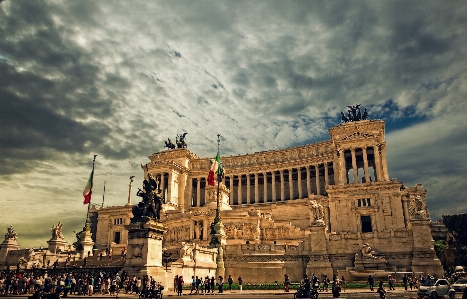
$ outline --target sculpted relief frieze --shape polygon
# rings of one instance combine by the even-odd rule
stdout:
[[[168,228],[164,236],[165,241],[170,243],[171,242],[187,241],[191,239],[190,234],[190,227],[188,226],[175,226],[177,227],[172,227]]]

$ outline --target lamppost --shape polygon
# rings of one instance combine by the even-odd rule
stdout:
[[[162,258],[164,265],[165,263],[165,267],[166,273],[168,268],[168,263],[170,262],[170,258],[172,254],[173,253],[168,252],[166,248],[163,249]]]

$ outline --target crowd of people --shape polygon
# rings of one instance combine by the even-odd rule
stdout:
[[[217,279],[213,276],[209,277],[210,276],[200,277],[196,276],[192,276],[190,281],[191,285],[190,294],[206,294],[223,293],[224,287],[224,279],[222,276],[218,276]],[[178,296],[182,296],[183,292],[183,287],[186,283],[182,276],[176,275],[174,279],[174,292],[176,292]],[[234,281],[231,275],[228,276],[227,282],[229,286],[229,290],[232,291],[232,286]],[[240,292],[242,291],[243,279],[239,276],[237,280]]]
[[[98,271],[91,270],[87,271],[79,271],[56,274],[57,275],[50,275],[46,272],[42,275],[24,272],[10,273],[2,273],[0,277],[0,295],[11,295],[34,294],[37,290],[44,290],[51,293],[58,291],[63,293],[63,298],[69,295],[90,296],[94,294],[100,294],[114,296],[122,290],[126,293],[133,294],[138,294],[143,291],[151,289],[154,290],[162,290],[163,286],[151,277],[146,275],[139,277],[134,276],[130,277],[124,271],[120,274],[116,271]]]

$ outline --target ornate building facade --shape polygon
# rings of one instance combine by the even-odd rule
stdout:
[[[285,273],[293,280],[300,280],[304,274],[337,274],[355,278],[373,273],[415,272],[442,275],[443,271],[434,251],[426,200],[426,192],[421,185],[406,187],[396,179],[389,179],[386,159],[385,124],[380,120],[348,121],[329,129],[330,140],[282,150],[265,151],[252,154],[222,157],[225,170],[225,180],[220,184],[221,215],[227,238],[223,248],[226,275],[241,276],[246,281],[280,281]],[[165,200],[161,221],[167,229],[164,235],[163,246],[175,256],[181,255],[182,244],[195,244],[199,247],[208,247],[210,239],[210,226],[216,213],[217,186],[208,186],[207,179],[210,163],[210,158],[200,158],[186,148],[177,148],[155,153],[149,157],[150,161],[141,167],[147,179],[149,174],[161,177],[160,187]],[[92,226],[97,249],[112,248],[116,255],[128,244],[128,234],[125,228],[131,221],[130,197],[127,206],[92,209]]]

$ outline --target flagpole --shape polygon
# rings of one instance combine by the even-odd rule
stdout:
[[[221,173],[218,173],[217,176],[217,191],[216,214],[215,221],[213,222],[217,223],[221,221],[220,214],[220,179]],[[218,150],[217,154],[219,155],[220,158],[219,150],[220,152],[220,134],[217,134],[218,139],[217,140],[218,146]]]
[[[102,203],[102,207],[104,207],[104,203],[105,189],[106,181],[104,181],[104,187],[103,196]]]
[[[86,222],[85,227],[88,228],[89,226],[89,219],[90,205],[91,201],[89,201],[87,211]],[[93,162],[92,170],[92,174],[94,174],[95,161],[97,156],[98,155],[94,155]],[[92,184],[93,179],[92,177],[90,189],[92,192]]]

